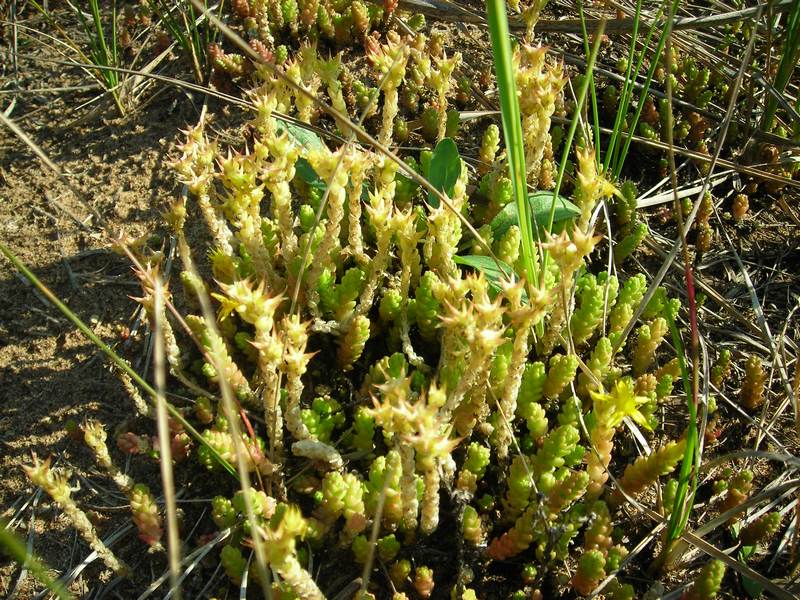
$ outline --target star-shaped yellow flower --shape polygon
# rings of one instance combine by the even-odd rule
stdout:
[[[593,410],[598,422],[611,428],[617,427],[626,417],[630,417],[638,424],[648,430],[652,429],[646,418],[638,408],[650,400],[643,396],[636,396],[633,381],[629,379],[621,379],[616,382],[609,393],[602,390],[590,392],[593,402]]]

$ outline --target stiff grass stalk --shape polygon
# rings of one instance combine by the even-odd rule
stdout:
[[[787,36],[783,46],[783,52],[774,81],[773,87],[776,94],[781,94],[788,84],[793,71],[800,59],[800,2],[794,2],[786,21],[785,29]],[[772,130],[778,105],[778,99],[774,94],[770,94],[762,119],[762,130],[768,132]]]
[[[191,2],[178,2],[172,8],[163,0],[150,0],[149,4],[151,8],[159,17],[165,27],[176,41],[190,61],[196,83],[202,83],[206,80],[207,66],[207,47],[216,39],[216,30],[210,27],[202,26],[203,16],[198,17]],[[207,2],[204,2],[204,9],[207,10]]]
[[[595,155],[595,161],[599,166],[600,133],[600,123],[595,83],[593,76],[590,79],[590,91],[592,104],[592,108],[594,140],[594,147],[599,151]],[[586,22],[583,5],[583,1],[579,1],[578,6],[581,23],[584,46],[584,51],[588,57],[590,51],[589,38],[586,26]],[[635,41],[635,28],[633,38]],[[637,22],[634,27],[639,24]]]
[[[655,54],[652,58],[645,79],[644,85],[641,91],[640,98],[632,123],[629,123],[624,145],[619,155],[612,159],[613,165],[613,177],[618,179],[623,166],[644,106],[644,100],[647,96],[656,69],[658,65],[667,40],[667,32],[671,31],[672,19],[669,19],[667,24],[662,33]],[[637,76],[644,58],[644,54],[650,37],[648,33],[648,37],[642,50],[637,65],[637,70],[635,76]],[[681,0],[674,0],[670,7],[670,14],[675,14]],[[659,19],[656,19],[651,27],[651,33],[657,25]],[[631,82],[630,92],[632,96],[633,86]]]
[[[647,34],[642,50],[637,61],[637,67],[632,80],[632,71],[634,59],[636,55],[636,44],[640,21],[642,0],[637,0],[631,36],[631,43],[627,63],[625,77],[612,133],[603,163],[603,171],[608,172],[612,158],[617,147],[623,128],[624,121],[631,99],[633,88],[633,82],[638,75],[643,60],[644,52],[655,30],[656,23],[661,13],[661,8]]]
[[[690,325],[692,370],[689,374],[682,345],[672,312],[667,311],[668,322],[679,361],[689,416],[686,438],[687,442],[679,474],[678,486],[667,529],[667,552],[684,531],[690,515],[697,489],[699,468],[702,451],[697,426],[697,411],[699,403],[699,340],[697,322],[697,311],[694,284],[694,279],[685,232],[682,206],[677,195],[677,182],[675,161],[674,156],[672,102],[673,93],[671,77],[666,77],[666,93],[668,105],[666,132],[671,181],[674,193],[674,209],[677,216],[684,261],[684,268]],[[666,44],[666,57],[668,66],[672,63],[671,29],[678,0],[674,4],[670,4],[667,25],[664,33]]]
[[[494,63],[500,100],[501,115],[510,177],[512,184],[514,200],[516,204],[519,217],[525,273],[528,286],[532,286],[538,277],[534,257],[534,235],[539,236],[533,229],[531,209],[527,196],[526,169],[520,108],[517,93],[506,6],[504,0],[487,0],[487,16],[492,46]]]
[[[571,120],[569,129],[564,141],[564,147],[559,165],[558,173],[545,231],[551,232],[554,222],[558,196],[562,184],[569,155],[588,91],[589,85],[593,78],[593,70],[606,24],[605,18],[600,21],[595,32],[595,39],[587,63],[587,70],[579,91],[574,112]],[[543,265],[541,271],[541,282],[543,285],[548,256],[544,252]]]
[[[695,467],[699,438],[697,424],[697,408],[693,397],[691,376],[688,370],[683,344],[677,327],[672,314],[668,311],[667,318],[673,343],[675,347],[681,372],[681,376],[684,392],[686,396],[689,419],[686,436],[686,444],[678,478],[678,485],[667,529],[667,538],[670,543],[677,540],[681,535],[688,521],[691,505],[696,492],[698,471]],[[689,493],[690,481],[692,489]]]
[[[156,416],[159,444],[160,467],[166,508],[167,526],[167,549],[170,577],[170,592],[175,600],[181,600],[182,596],[179,581],[180,575],[181,549],[179,535],[177,509],[172,461],[171,440],[165,394],[166,388],[166,363],[163,334],[163,319],[165,315],[164,296],[164,287],[160,277],[156,275],[156,284],[154,294],[155,308],[154,331],[154,377],[157,391],[156,402]]]
[[[90,57],[93,63],[99,66],[120,66],[117,42],[117,11],[116,0],[111,1],[110,44],[106,38],[103,20],[100,9],[99,0],[89,0],[89,6],[92,18],[90,23],[78,6],[76,10],[85,31],[89,38],[91,50]],[[98,69],[97,78],[111,94],[113,98],[121,116],[126,115],[121,96],[119,72],[105,69]]]

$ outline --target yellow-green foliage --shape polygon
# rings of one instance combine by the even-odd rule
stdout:
[[[578,365],[578,361],[576,355],[563,355],[557,354],[550,358],[549,367],[543,388],[543,394],[548,398],[553,398],[557,396],[570,384],[574,377]]]
[[[520,257],[521,232],[517,225],[512,225],[498,241],[496,245],[495,252],[498,258],[507,264],[514,265]]]
[[[482,542],[484,535],[480,518],[476,509],[469,505],[465,507],[462,519],[462,531],[464,539],[476,545],[480,544]]]
[[[634,350],[633,359],[633,367],[635,375],[640,375],[648,368],[655,358],[655,354],[660,344],[668,330],[668,325],[666,319],[660,317],[647,324],[643,325],[639,328],[636,346]]]
[[[727,349],[722,349],[719,354],[717,360],[711,370],[711,383],[719,389],[731,371],[731,352]]]
[[[739,397],[742,405],[749,409],[757,409],[763,404],[766,378],[766,374],[762,366],[759,357],[755,355],[750,355],[745,364],[745,374],[743,379]]]
[[[439,531],[441,505],[462,508],[460,534],[473,545],[488,544],[488,558],[499,562],[518,555],[560,571],[580,538],[584,543],[573,585],[582,594],[619,563],[625,548],[612,544],[610,512],[601,498],[623,420],[629,416],[646,429],[643,404],[651,401],[664,374],[648,372],[665,331],[664,296],[640,331],[633,361],[639,384],[627,375],[631,357],[611,350],[644,294],[645,275],[631,275],[624,284],[589,261],[595,248],[606,243],[588,223],[597,202],[617,192],[598,170],[591,150],[580,151],[575,199],[582,216],[541,241],[549,257],[545,276],[536,281],[497,281],[459,258],[473,245],[463,220],[481,227],[497,257],[514,268],[519,263],[521,232],[513,222],[497,236],[491,218],[511,200],[511,188],[499,150],[499,127],[488,128],[479,151],[486,170],[475,194],[467,165],[455,157],[446,203],[413,187],[406,168],[428,172],[434,159],[428,151],[402,164],[356,143],[343,147],[288,125],[282,113],[312,118],[314,108],[283,81],[258,71],[247,140],[228,153],[209,138],[205,121],[188,131],[174,166],[190,197],[173,207],[170,222],[195,295],[208,291],[217,314],[185,317],[203,352],[186,345],[176,365],[208,362],[186,374],[198,395],[221,396],[229,385],[239,402],[266,422],[213,418],[213,405],[203,406],[199,460],[210,469],[220,466],[214,452],[233,465],[239,460],[271,494],[257,521],[264,536],[247,535],[247,544],[259,544],[287,590],[301,597],[319,598],[320,591],[297,550],[301,540],[350,548],[357,563],[365,563],[373,551],[386,563],[399,592],[410,580],[422,598],[433,593],[434,578],[412,541]],[[398,112],[431,100],[432,138],[445,135],[448,96],[460,57],[442,52],[439,36],[410,40],[391,33],[384,39],[367,36],[366,44],[374,82],[356,82],[336,58],[321,59],[311,46],[286,63],[286,76],[324,96],[342,113],[352,94],[360,102],[375,82],[383,78],[375,122],[381,142],[391,143]],[[530,182],[538,181],[551,151],[548,126],[564,81],[561,69],[547,61],[545,49],[521,46],[516,54]],[[371,4],[303,0],[296,4],[253,3],[259,35],[288,31],[310,36],[361,36],[375,24]],[[632,465],[622,480],[635,494],[675,462],[660,451],[652,463]],[[224,497],[214,499],[212,515],[218,526],[252,531],[241,508]],[[237,582],[244,574],[239,534],[223,549],[223,568]],[[206,246],[190,247],[183,226],[187,215],[200,215],[209,234]],[[209,252],[212,273],[193,273],[189,262]],[[378,518],[378,546],[371,549],[368,532]],[[340,117],[334,124],[344,134],[348,124]]]
[[[634,310],[641,301],[647,288],[647,284],[644,275],[640,274],[629,279],[624,283],[620,292],[616,303],[610,315],[610,333],[617,334],[621,332],[633,315]],[[615,341],[614,337],[611,341]]]
[[[629,495],[636,497],[650,485],[658,480],[658,477],[671,473],[683,456],[685,445],[685,439],[677,442],[670,442],[649,455],[643,456],[627,467],[623,475],[618,481],[619,488]],[[624,497],[617,489],[611,499],[615,503],[621,503]]]
[[[355,361],[359,359],[370,334],[370,321],[365,315],[358,315],[353,321],[342,338],[340,343],[338,355],[339,365],[346,371],[352,370]]]
[[[758,544],[769,540],[777,531],[780,525],[782,515],[778,512],[772,512],[761,516],[740,530],[739,538],[740,542],[745,546]]]
[[[635,184],[631,181],[625,181],[622,185],[620,189],[621,194],[614,199],[614,210],[617,224],[621,226],[627,225],[634,219],[636,212],[636,197],[638,193],[636,189]]]
[[[683,596],[688,600],[711,600],[716,597],[720,589],[726,568],[724,563],[718,560],[711,560],[704,565],[695,581],[690,588]]]
[[[550,120],[555,110],[555,102],[566,81],[562,68],[546,61],[546,46],[535,47],[523,44],[516,48],[513,59],[515,68],[516,86],[519,91],[520,107],[528,180],[534,184],[538,183],[546,142],[549,138]]]
[[[602,383],[608,374],[610,365],[612,358],[612,343],[608,337],[603,337],[598,340],[587,362],[587,366],[591,373],[591,377],[588,373],[582,372],[579,375],[579,382],[578,391],[581,396],[588,396],[589,389],[597,389],[598,383]]]
[[[415,569],[415,575],[413,581],[413,585],[417,593],[421,598],[428,598],[431,596],[434,586],[434,574],[432,569],[422,564]]]
[[[489,171],[497,153],[499,148],[500,138],[500,131],[496,124],[491,124],[486,129],[483,135],[479,152],[479,157],[480,161],[478,169],[481,174],[485,173]]]
[[[614,247],[614,258],[617,264],[620,264],[634,252],[649,233],[649,229],[646,223],[642,222],[637,222],[630,232]]]
[[[571,583],[576,592],[584,596],[589,595],[605,576],[605,558],[602,552],[598,550],[590,550],[582,554],[578,562],[578,566]]]
[[[741,470],[734,473],[731,469],[726,469],[723,473],[724,478],[719,480],[722,485],[723,489],[726,489],[726,493],[718,507],[720,513],[724,513],[740,505],[747,499],[752,488],[752,482],[754,477],[753,472],[747,469]],[[732,521],[736,521],[735,517]]]
[[[247,561],[244,557],[241,550],[237,547],[232,545],[224,545],[220,554],[220,562],[227,576],[236,584],[240,584],[244,575],[247,570]]]
[[[156,547],[160,547],[159,542],[163,534],[162,523],[157,504],[149,488],[144,484],[136,484],[131,491],[129,496],[134,523],[137,528],[140,539],[150,546]]]
[[[618,280],[614,276],[606,277],[604,272],[599,278],[589,272],[578,279],[577,295],[580,299],[580,304],[573,314],[570,323],[573,340],[577,345],[587,342],[601,322],[608,308],[614,305],[618,291]]]

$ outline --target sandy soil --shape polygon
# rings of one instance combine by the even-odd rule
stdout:
[[[56,73],[48,69],[28,71],[11,117],[61,170],[62,178],[43,166],[28,147],[4,128],[0,130],[0,238],[36,275],[107,343],[115,347],[140,369],[144,363],[142,332],[136,304],[129,298],[139,287],[126,259],[116,254],[85,203],[91,204],[111,231],[134,237],[158,233],[159,213],[176,190],[167,162],[177,130],[197,118],[195,108],[187,95],[168,89],[147,106],[123,119],[114,117],[111,107],[91,115],[91,108],[77,109],[97,92],[34,92],[41,87],[64,87],[87,82],[85,73]],[[95,471],[89,451],[70,437],[68,428],[86,418],[97,418],[111,428],[120,424],[120,415],[131,412],[132,404],[101,354],[59,312],[3,259],[0,271],[0,431],[0,508],[3,518],[12,519],[22,507],[35,502],[35,541],[33,549],[56,569],[65,569],[85,558],[83,544],[64,544],[64,539],[75,539],[60,520],[50,522],[54,512],[47,498],[35,493],[19,467],[35,453],[72,470],[73,481],[82,483],[76,497],[94,506],[101,536],[126,523],[124,496],[103,487],[108,481]],[[19,571],[13,564],[0,568],[0,590],[7,593],[16,585]],[[16,597],[25,599],[28,588],[24,582]],[[24,536],[29,530],[25,521],[16,531]]]

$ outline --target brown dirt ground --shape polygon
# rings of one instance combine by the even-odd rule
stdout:
[[[88,78],[85,73],[57,72],[46,66],[27,69],[12,117],[65,175],[62,179],[44,167],[27,146],[4,128],[0,129],[0,239],[100,337],[141,368],[144,361],[141,327],[137,336],[126,336],[136,322],[137,304],[129,298],[139,287],[126,259],[114,253],[83,202],[91,204],[112,231],[136,237],[156,232],[160,212],[176,190],[167,162],[177,130],[196,119],[197,112],[187,96],[170,88],[142,109],[124,118],[114,118],[111,107],[93,115],[79,107],[97,92],[34,92],[43,87],[62,87],[86,84]],[[88,450],[68,436],[67,423],[95,417],[113,430],[133,406],[100,352],[3,258],[0,273],[0,447],[0,514],[8,520],[33,499],[35,507],[33,550],[60,572],[82,561],[87,551],[61,519],[51,520],[57,512],[47,498],[35,493],[20,467],[35,453],[41,457],[52,456],[59,466],[68,467],[81,488],[74,496],[95,509],[99,531],[103,537],[127,523],[124,495],[109,491],[108,480],[97,473]],[[0,593],[7,594],[16,586],[21,571],[12,563],[0,563]],[[95,563],[83,574],[73,591],[84,595],[103,569]],[[31,597],[30,575],[17,591],[17,598]],[[28,510],[16,531],[24,537],[29,533]],[[160,569],[160,558],[145,570]]]

